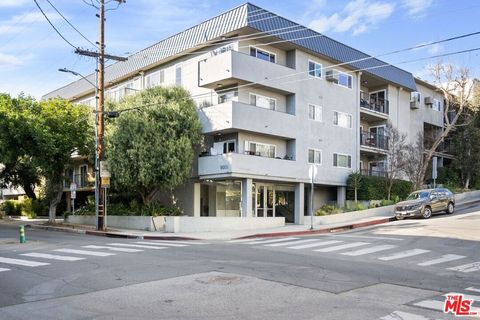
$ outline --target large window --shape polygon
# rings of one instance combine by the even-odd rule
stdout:
[[[229,141],[215,142],[214,145],[213,150],[211,150],[212,155],[229,153],[234,152],[236,152],[236,141],[234,140],[227,140]]]
[[[347,168],[351,168],[351,155],[341,154],[334,153],[333,156],[333,166],[336,167]]]
[[[320,121],[321,123],[322,119],[322,107],[317,105],[309,104],[309,119],[311,120]]]
[[[274,63],[276,63],[276,55],[267,51],[251,46],[250,49],[250,55],[257,58]]]
[[[160,71],[155,72],[146,76],[145,79],[145,87],[147,88],[151,88],[157,86],[158,86],[164,83],[164,70],[160,70]]]
[[[437,100],[438,99],[433,99],[433,102],[431,108],[436,111],[443,111],[442,108],[442,106],[441,101]]]
[[[238,94],[238,90],[231,90],[233,91],[229,91],[218,94],[218,102],[219,104],[224,103],[230,101],[237,101]]]
[[[315,149],[308,149],[308,163],[317,164],[321,164],[322,162],[322,157],[321,150]]]
[[[175,84],[179,86],[183,85],[182,84],[182,66],[179,64],[178,63],[175,67]]]
[[[309,60],[309,75],[312,76],[319,78],[323,77],[322,76],[322,65],[316,62]]]
[[[250,93],[250,104],[256,106],[272,110],[276,110],[276,99],[274,98],[264,96],[256,94]]]
[[[341,86],[349,88],[352,88],[352,76],[345,73],[339,72],[338,77],[338,85]]]
[[[276,154],[276,146],[274,145],[262,143],[254,142],[248,142],[247,140],[246,144],[247,148],[246,149],[246,153],[253,155],[263,156],[264,157],[275,158]]]
[[[334,125],[336,125],[340,127],[348,128],[352,128],[352,117],[351,115],[347,113],[334,111]]]

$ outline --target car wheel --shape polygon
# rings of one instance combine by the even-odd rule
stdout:
[[[398,220],[402,220],[405,218],[402,216],[396,216],[396,219]]]
[[[425,219],[429,219],[431,217],[432,213],[432,211],[430,207],[425,207],[424,211],[423,212],[422,217]]]
[[[454,212],[454,206],[452,202],[449,202],[449,203],[447,207],[447,211],[446,209],[447,214],[453,214]]]

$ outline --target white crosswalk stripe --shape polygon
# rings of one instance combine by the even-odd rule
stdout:
[[[442,255],[441,257],[436,259],[430,260],[420,263],[419,263],[416,265],[423,266],[428,266],[443,263],[447,262],[461,259],[466,258],[465,256],[452,254],[445,254],[447,255]]]
[[[324,248],[314,250],[312,251],[321,252],[330,252],[342,250],[352,248],[362,246],[370,244],[366,242],[352,242],[354,243],[350,243]]]
[[[250,242],[254,239],[251,238],[247,238],[249,239],[238,239],[226,241],[228,243],[237,243]],[[258,238],[255,240],[266,240],[263,238]]]
[[[480,292],[480,288],[468,287],[470,288],[467,288],[464,290],[476,292]]]
[[[330,241],[321,241],[314,243],[312,243],[301,245],[289,247],[287,248],[291,249],[304,249],[316,247],[329,245],[332,244],[341,243],[344,241],[332,240]]]
[[[106,245],[112,246],[127,247],[140,248],[151,249],[155,250],[166,249],[165,247],[161,247],[150,245],[131,244],[117,243],[109,243]]]
[[[34,261],[25,260],[21,259],[14,259],[10,258],[0,257],[0,263],[10,264],[17,265],[25,266],[30,267],[35,267],[49,265],[50,263]]]
[[[136,252],[140,252],[144,251],[140,249],[122,248],[111,247],[105,246],[92,245],[88,245],[86,246],[82,246],[83,248],[90,249],[104,249],[112,251],[121,252],[132,253]]]
[[[37,258],[50,259],[54,260],[67,261],[76,261],[83,260],[86,258],[69,256],[55,255],[43,253],[39,253],[33,252],[31,253],[27,253],[21,254],[19,255]]]
[[[444,305],[444,301],[436,300],[422,300],[424,301],[417,302],[413,304],[413,305],[429,309],[439,311],[443,311]]]
[[[472,300],[476,301],[480,301],[480,296],[473,295],[467,294],[456,292],[449,292],[451,293],[444,294],[444,296],[451,295],[463,295],[464,299]]]
[[[8,271],[11,269],[5,268],[0,268],[0,272]]]
[[[152,242],[172,243],[178,244],[193,245],[204,245],[209,244],[209,243],[197,241],[193,241],[169,240],[152,240]]]
[[[380,257],[379,260],[388,261],[405,258],[430,252],[430,250],[418,249],[410,249],[412,250],[408,250],[397,253],[390,256]]]
[[[299,244],[311,242],[316,241],[318,241],[318,239],[307,239],[303,240],[296,240],[284,242],[267,244],[263,245],[265,246],[269,246],[273,247],[286,246]]]
[[[359,256],[373,253],[386,250],[392,249],[398,247],[394,245],[377,245],[379,246],[375,246],[367,248],[357,250],[348,252],[341,253],[342,255],[353,256]]]
[[[431,319],[420,315],[410,313],[399,311],[394,311],[394,312],[387,316],[380,318],[380,320],[429,320]]]
[[[249,242],[243,243],[249,245],[262,244],[273,243],[286,241],[295,240],[299,238],[295,238],[289,237],[291,238],[272,239],[266,240],[257,240]]]
[[[115,253],[100,252],[94,251],[81,250],[73,249],[64,248],[60,249],[56,249],[52,251],[67,253],[83,255],[97,256],[102,257],[115,255]]]
[[[141,242],[134,242],[137,244],[148,245],[159,246],[176,247],[185,247],[189,245],[185,244],[170,243],[164,242],[145,242],[139,241]]]
[[[472,272],[480,270],[480,261],[472,263],[463,265],[450,268],[447,269],[461,272],[469,273],[467,272]]]

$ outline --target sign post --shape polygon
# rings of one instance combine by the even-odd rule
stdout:
[[[111,175],[104,161],[100,161],[100,170],[101,186],[104,190],[103,191],[103,224],[105,231],[107,227],[107,189],[109,188],[110,184],[110,179]]]
[[[72,212],[74,215],[75,209],[75,204],[76,194],[77,186],[75,182],[71,182],[70,187],[70,196],[72,207]]]
[[[438,173],[437,172],[437,158],[435,155],[432,159],[432,171],[433,187],[436,188],[436,181]]]
[[[309,176],[311,180],[310,200],[310,217],[311,223],[310,230],[313,230],[313,211],[314,211],[313,207],[314,183],[314,178],[316,177],[317,173],[317,168],[315,164],[312,164],[309,169]]]

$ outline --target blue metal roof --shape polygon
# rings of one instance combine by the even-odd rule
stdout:
[[[390,65],[378,59],[372,58],[357,62],[350,62],[355,60],[369,58],[370,56],[321,34],[252,4],[246,3],[159,42],[128,57],[127,62],[117,62],[105,68],[105,83],[112,82],[142,70],[146,70],[163,60],[231,32],[245,27],[249,27],[273,35],[278,38],[287,41],[318,54],[342,63],[347,62],[352,69],[361,69],[368,73],[412,90],[416,90],[415,82],[411,73]],[[55,90],[43,96],[43,99],[58,97],[70,98],[82,96],[92,90],[92,86],[86,81],[81,79]],[[96,81],[93,73],[86,77],[92,82]]]

